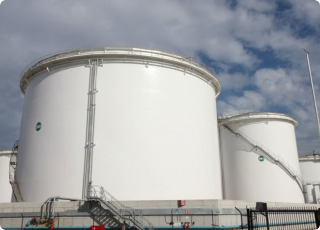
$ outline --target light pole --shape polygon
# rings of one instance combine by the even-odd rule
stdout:
[[[320,126],[318,112],[316,100],[314,89],[311,70],[309,59],[309,52],[304,48],[302,48],[306,54],[307,61],[309,73],[310,80],[311,86],[313,97],[315,112],[317,120],[318,127],[319,141],[320,139]]]

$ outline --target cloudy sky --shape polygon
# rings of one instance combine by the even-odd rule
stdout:
[[[19,138],[19,132],[23,103],[23,97],[19,87],[20,71],[32,61],[50,53],[72,48],[98,46],[135,46],[163,50],[197,58],[216,70],[220,77],[222,92],[218,99],[218,114],[233,113],[237,111],[262,111],[286,113],[295,117],[300,122],[296,130],[299,153],[320,151],[320,142],[318,137],[305,54],[301,48],[305,46],[310,53],[311,65],[318,104],[320,104],[320,5],[314,0],[200,0],[126,0],[4,0],[0,7],[0,149],[11,148],[15,140]]]

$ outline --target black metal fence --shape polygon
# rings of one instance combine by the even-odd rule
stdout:
[[[257,208],[253,209],[248,208],[246,218],[247,216],[247,223],[242,227],[251,230],[258,229],[260,230],[265,229],[269,230],[270,229],[289,230],[294,229],[310,229],[315,230],[319,228],[320,224],[320,208],[310,207],[292,207],[284,208],[280,207],[274,208],[268,208],[266,203],[257,203]]]

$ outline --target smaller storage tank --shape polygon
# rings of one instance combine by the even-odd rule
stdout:
[[[302,178],[304,180],[305,184],[306,195],[305,196],[306,203],[320,203],[320,193],[319,189],[320,181],[320,154],[307,154],[309,155],[304,155],[299,157],[299,160]]]
[[[297,126],[297,122],[289,116],[283,114],[262,112],[249,112],[231,116],[227,116],[219,118],[220,137],[221,147],[223,177],[224,199],[246,200],[270,202],[288,202],[303,203],[304,199],[302,191],[303,185],[301,180],[294,127]]]
[[[11,185],[9,179],[9,170],[10,158],[12,151],[10,150],[0,150],[0,203],[4,203],[11,202],[12,194],[12,190]]]

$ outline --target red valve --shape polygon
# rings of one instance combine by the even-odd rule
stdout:
[[[92,226],[91,225],[90,230],[105,230],[105,226]]]
[[[185,200],[179,200],[179,202],[178,202],[180,207],[183,206],[185,206]]]

